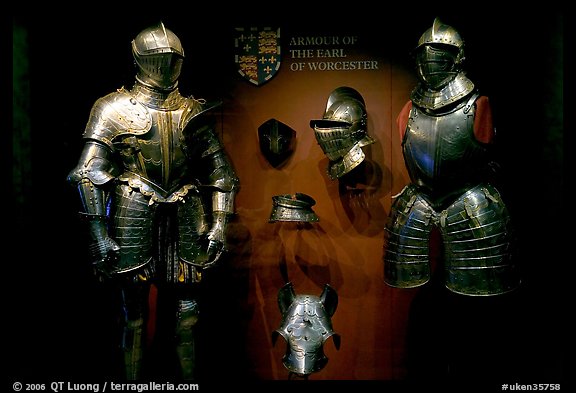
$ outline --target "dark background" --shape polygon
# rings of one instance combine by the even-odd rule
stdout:
[[[107,360],[116,349],[109,344],[115,333],[108,304],[116,301],[105,288],[91,279],[76,215],[78,202],[75,190],[65,182],[67,173],[75,166],[81,147],[80,136],[95,98],[133,82],[132,58],[128,44],[138,31],[161,20],[179,32],[183,41],[196,43],[189,47],[180,86],[193,86],[194,93],[201,97],[225,98],[235,73],[229,60],[232,49],[229,43],[233,26],[273,21],[288,29],[299,24],[326,25],[343,23],[373,32],[374,46],[391,41],[399,63],[411,64],[409,51],[438,13],[435,9],[409,14],[377,14],[368,8],[352,17],[345,12],[327,15],[325,10],[294,9],[286,12],[253,12],[245,8],[228,12],[226,17],[218,7],[186,16],[178,13],[151,13],[145,16],[103,14],[71,18],[56,16],[42,19],[14,16],[12,20],[13,45],[12,150],[4,155],[12,177],[10,197],[4,207],[10,219],[4,229],[5,257],[5,317],[9,380],[36,381],[112,376],[118,367]],[[570,245],[563,234],[569,212],[564,208],[563,189],[563,56],[564,30],[561,12],[540,10],[520,15],[495,8],[462,12],[440,12],[443,22],[456,27],[465,39],[468,75],[491,98],[497,130],[503,192],[518,226],[519,256],[523,265],[523,287],[503,303],[482,303],[481,310],[491,316],[483,326],[471,328],[473,346],[497,346],[511,340],[518,352],[505,359],[484,356],[471,365],[494,364],[496,374],[524,383],[561,383],[565,346],[565,316],[572,310],[564,307]],[[226,317],[216,312],[210,317],[220,323],[209,335],[204,350],[215,355],[202,372],[210,378],[221,376],[240,381],[251,376],[234,341],[234,332],[226,331]],[[434,343],[418,342],[420,358],[413,367],[425,378],[434,378]],[[420,318],[471,318],[464,310],[459,316],[445,315],[422,299]],[[413,24],[414,35],[378,35],[378,31],[394,32],[394,26]],[[221,370],[221,359],[238,358],[237,368]],[[499,318],[515,337],[497,336]],[[221,305],[223,293],[211,290],[206,296]],[[466,337],[466,332],[457,332],[455,339]],[[492,341],[484,342],[483,328]],[[464,377],[472,370],[459,370]],[[462,341],[462,354],[468,344]]]

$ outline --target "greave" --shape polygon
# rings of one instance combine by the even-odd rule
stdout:
[[[182,379],[189,380],[194,379],[195,375],[195,371],[196,355],[194,327],[198,319],[198,303],[193,300],[179,300],[176,330],[176,350],[180,365]]]
[[[136,380],[140,379],[141,375],[143,351],[143,345],[144,321],[143,317],[133,320],[126,320],[123,330],[122,345],[124,356],[125,375],[127,380]]]

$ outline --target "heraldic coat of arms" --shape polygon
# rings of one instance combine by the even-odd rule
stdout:
[[[241,76],[253,84],[257,86],[261,85],[267,82],[278,72],[281,63],[280,42],[280,28],[263,27],[265,28],[252,27],[242,28],[236,28],[235,45],[235,62]]]

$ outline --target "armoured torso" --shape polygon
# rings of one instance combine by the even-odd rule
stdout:
[[[459,195],[471,186],[477,183],[487,163],[486,148],[474,138],[474,119],[475,111],[474,102],[479,95],[473,93],[447,111],[445,106],[436,111],[421,107],[413,103],[403,141],[403,154],[409,174],[413,183],[421,187],[424,192],[436,203],[440,204],[449,197]]]
[[[202,110],[202,105],[196,100],[181,96],[177,88],[169,93],[161,93],[137,84],[131,91],[121,89],[102,98],[96,103],[83,137],[101,141],[118,154],[121,174],[119,180],[129,183],[132,187],[140,189],[144,193],[153,195],[158,199],[170,198],[175,193],[183,193],[191,185],[189,162],[187,158],[187,136],[185,132],[187,122]]]

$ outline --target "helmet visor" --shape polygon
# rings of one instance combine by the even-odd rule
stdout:
[[[139,69],[138,72],[139,78],[145,83],[157,88],[164,89],[172,88],[176,83],[180,75],[183,62],[183,58],[179,55],[175,53],[162,53],[158,54],[136,57],[136,62]]]
[[[456,66],[457,49],[449,46],[434,45],[425,45],[417,49],[416,56],[417,73],[420,80],[431,88],[436,89],[442,87],[455,77],[457,73]]]

